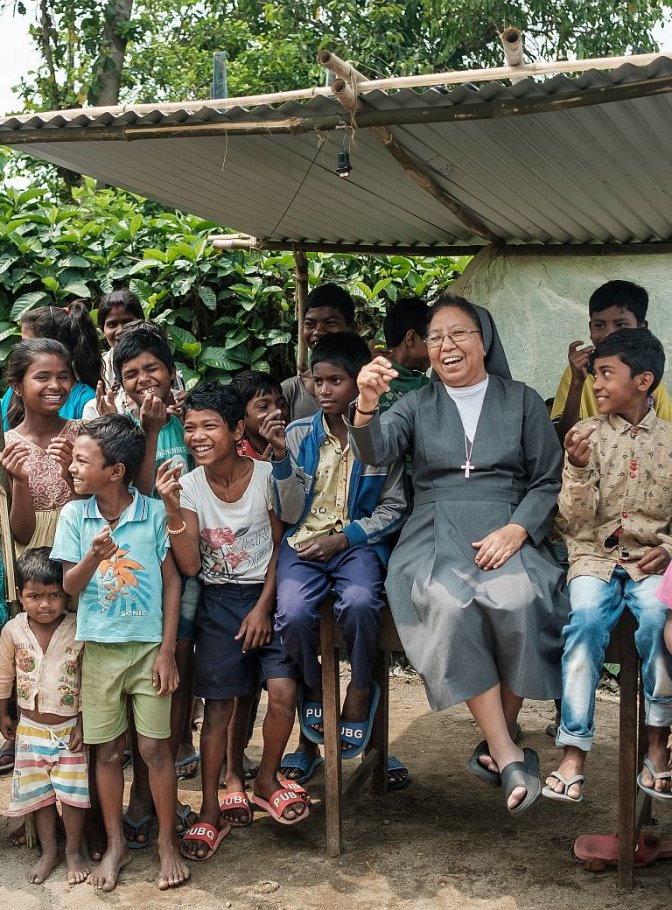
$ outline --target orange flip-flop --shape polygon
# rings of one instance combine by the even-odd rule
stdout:
[[[220,814],[224,821],[228,823],[231,827],[247,827],[253,822],[253,813],[247,795],[244,791],[232,791],[225,796],[220,804]],[[238,810],[245,810],[246,816],[244,820],[240,820],[226,817],[223,813]]]
[[[188,829],[183,838],[180,850],[181,854],[185,859],[195,861],[205,861],[210,859],[217,851],[222,841],[231,832],[231,826],[227,821],[219,830],[210,824],[197,822]],[[209,851],[205,856],[201,857],[185,852],[184,846],[187,841],[204,843],[208,846]]]
[[[299,823],[309,816],[310,809],[306,791],[303,796],[294,791],[294,787],[282,786],[272,794],[268,801],[253,793],[250,797],[251,804],[266,812],[278,823],[284,825],[291,825]],[[304,806],[304,812],[293,819],[288,819],[283,816],[283,812],[288,808],[299,803]]]

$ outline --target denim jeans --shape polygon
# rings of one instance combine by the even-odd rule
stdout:
[[[563,679],[562,712],[556,743],[560,746],[574,746],[586,751],[590,750],[594,736],[595,695],[610,634],[627,606],[638,623],[634,641],[641,659],[647,725],[661,727],[672,724],[672,658],[665,648],[663,631],[668,609],[654,596],[661,579],[658,575],[648,576],[640,581],[633,581],[623,567],[618,566],[608,582],[592,576],[578,576],[569,583],[569,591],[571,610],[567,626],[563,630],[565,645],[562,661]]]

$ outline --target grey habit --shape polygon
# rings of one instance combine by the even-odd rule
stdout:
[[[563,574],[543,540],[552,527],[560,485],[562,458],[559,444],[541,397],[525,384],[491,374],[470,455],[474,467],[465,478],[465,436],[457,408],[439,380],[409,394],[362,428],[349,427],[354,457],[369,465],[391,464],[410,451],[415,495],[413,509],[389,561],[386,589],[398,632],[411,663],[423,677],[431,709],[440,710],[470,699],[502,681],[519,697],[547,700],[561,696],[562,629],[568,614],[568,601],[563,588]],[[508,523],[520,524],[528,531],[528,540],[500,569],[484,571],[476,566],[473,542]]]

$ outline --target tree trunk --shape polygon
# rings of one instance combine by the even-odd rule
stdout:
[[[134,0],[109,0],[105,10],[105,23],[101,37],[100,50],[94,66],[92,84],[88,99],[91,104],[99,107],[116,105],[118,102],[126,49],[128,39],[124,28],[131,20]]]

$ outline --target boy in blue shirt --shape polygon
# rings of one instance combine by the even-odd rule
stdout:
[[[156,472],[160,465],[170,460],[173,466],[181,465],[184,474],[192,469],[193,461],[185,444],[182,424],[173,412],[173,389],[176,373],[174,358],[167,340],[159,328],[147,323],[125,329],[119,338],[113,354],[114,368],[128,401],[132,402],[138,419],[145,433],[146,454],[135,478],[135,486],[144,494],[158,496],[154,490]],[[183,586],[175,656],[181,684],[172,699],[171,732],[171,746],[179,779],[194,777],[201,757],[194,749],[192,738],[194,622],[201,587],[196,580],[187,580]],[[146,773],[135,762],[133,787],[125,821],[128,843],[143,847],[148,841],[151,824],[152,804]],[[178,804],[177,830],[181,836],[196,818],[189,806]]]
[[[159,825],[158,848],[161,864],[158,884],[161,891],[180,884],[190,876],[181,862],[173,839],[177,789],[173,760],[169,745],[171,696],[178,683],[175,651],[181,584],[169,547],[164,505],[139,493],[130,484],[145,454],[144,432],[128,416],[106,415],[85,425],[75,443],[70,471],[75,493],[85,498],[70,502],[61,511],[51,558],[63,562],[65,592],[79,596],[76,640],[85,642],[82,676],[82,712],[85,743],[96,747],[96,780],[108,843],[101,862],[88,879],[98,890],[113,891],[122,868],[130,861],[122,824],[124,782],[122,764],[127,725],[127,700],[132,706],[140,753],[147,766]]]
[[[402,462],[383,467],[365,466],[351,455],[344,415],[357,395],[356,378],[361,368],[372,359],[364,339],[351,332],[326,334],[315,346],[311,359],[312,378],[321,409],[315,416],[292,422],[286,430],[278,410],[263,420],[259,428],[272,447],[272,474],[276,514],[289,525],[278,556],[278,607],[274,624],[281,640],[302,671],[305,698],[300,706],[302,733],[314,743],[323,742],[321,676],[319,658],[319,610],[333,586],[335,594],[335,616],[341,628],[351,662],[352,676],[342,709],[341,743],[344,759],[359,755],[368,743],[380,691],[371,677],[377,650],[378,633],[383,603],[381,593],[389,550],[388,540],[402,525],[408,508]]]

